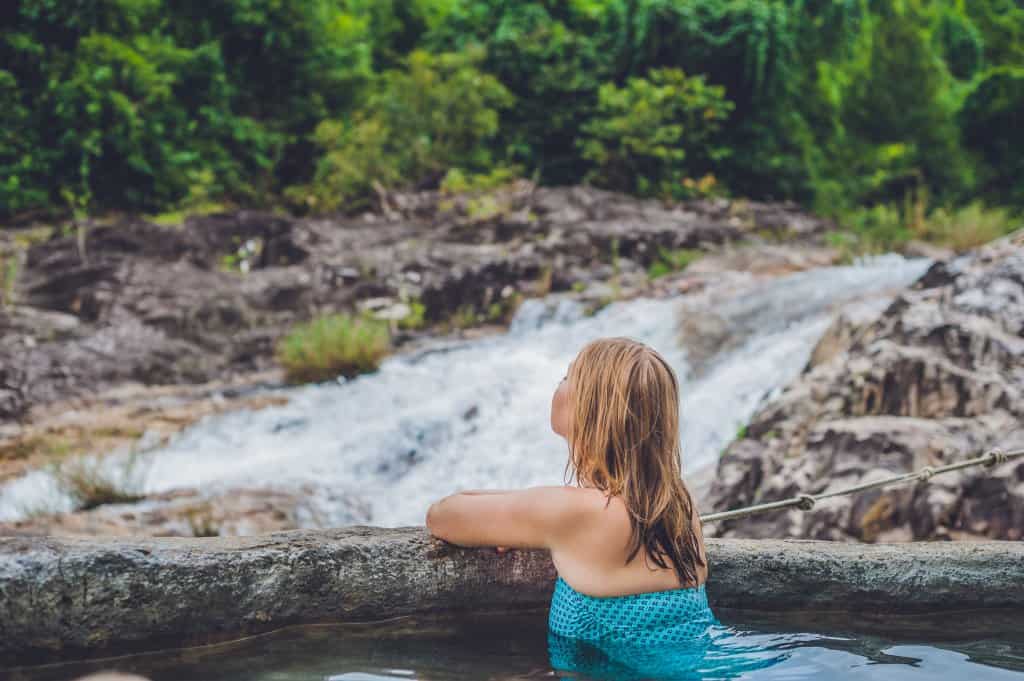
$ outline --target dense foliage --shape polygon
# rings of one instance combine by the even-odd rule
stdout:
[[[250,205],[287,203],[300,211],[357,208],[379,187],[437,186],[447,174],[472,179],[513,168],[547,183],[589,182],[646,195],[674,197],[717,192],[760,198],[792,198],[822,210],[836,211],[929,198],[931,206],[960,205],[979,199],[991,204],[1024,207],[1024,131],[1016,122],[1024,108],[1024,7],[1015,0],[372,0],[178,0],[10,0],[0,8],[0,217],[40,209],[160,211],[222,201]]]

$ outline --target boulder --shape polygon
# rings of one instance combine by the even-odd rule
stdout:
[[[757,411],[744,434],[724,452],[708,497],[711,509],[722,511],[805,493],[821,493],[919,469],[974,457],[992,448],[1012,449],[1024,446],[1024,248],[1024,235],[1017,234],[962,257],[934,265],[916,284],[885,306],[861,303],[840,313],[818,346],[803,374]],[[732,537],[797,537],[844,540],[929,539],[980,537],[1020,540],[1024,521],[1024,462],[1009,462],[992,470],[980,467],[938,477],[930,482],[829,499],[807,512],[788,510],[717,523],[708,530],[712,535]]]

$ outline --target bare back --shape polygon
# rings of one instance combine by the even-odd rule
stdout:
[[[559,545],[552,548],[552,558],[558,572],[567,583],[581,593],[599,597],[616,596],[698,586],[707,580],[706,556],[699,516],[694,506],[692,521],[699,541],[700,553],[705,565],[697,565],[697,583],[681,584],[673,567],[661,568],[654,564],[643,549],[627,564],[631,535],[630,516],[625,504],[617,497],[608,498],[599,490],[588,488],[574,488],[574,502],[582,506],[581,523],[568,530]]]

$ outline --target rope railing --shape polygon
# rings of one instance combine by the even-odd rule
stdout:
[[[843,496],[883,487],[915,481],[928,482],[933,476],[980,465],[991,468],[1011,460],[1024,457],[1024,448],[1007,452],[995,448],[986,454],[959,462],[937,467],[926,466],[918,471],[894,476],[833,491],[816,494],[803,494],[777,501],[754,505],[748,507],[701,516],[701,522],[713,522],[741,518],[760,513],[792,508],[808,511],[814,507],[817,501],[834,497]]]

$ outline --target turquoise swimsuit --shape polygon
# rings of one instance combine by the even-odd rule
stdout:
[[[687,681],[710,678],[733,679],[776,664],[790,655],[746,644],[729,628],[721,625],[710,609],[704,585],[615,597],[593,597],[577,592],[559,577],[556,581],[549,614],[548,646],[550,662],[558,679],[616,681]]]
[[[573,678],[600,679],[619,681],[638,679],[691,679],[695,670],[704,669],[712,630],[718,623],[709,607],[704,587],[683,588],[613,597],[594,597],[579,593],[558,576],[556,581],[549,613],[548,647],[551,665],[556,670],[573,672]]]
[[[559,636],[587,641],[603,642],[619,640],[637,643],[668,643],[689,642],[704,636],[709,627],[718,623],[709,606],[704,585],[614,597],[594,597],[578,593],[559,576],[552,597],[549,615],[549,630]]]

